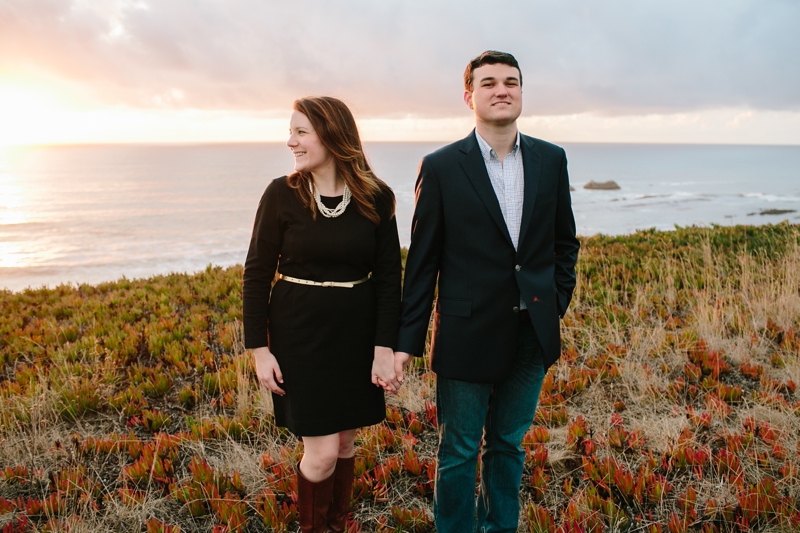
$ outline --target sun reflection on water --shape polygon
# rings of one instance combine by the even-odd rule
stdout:
[[[0,227],[5,225],[25,223],[28,219],[24,206],[24,194],[23,185],[21,180],[16,174],[11,171],[9,159],[13,154],[14,148],[0,146]]]
[[[4,242],[0,239],[0,268],[10,268],[28,266],[26,255],[19,244],[15,243]]]
[[[10,171],[9,164],[10,151],[14,149],[7,147],[0,147],[0,267],[20,267],[29,265],[30,257],[19,242],[15,242],[10,230],[12,226],[23,224],[27,222],[29,218],[24,207],[24,191],[20,178]]]

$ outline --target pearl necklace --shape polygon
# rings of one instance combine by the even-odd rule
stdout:
[[[327,218],[334,218],[339,216],[344,212],[350,201],[351,197],[351,193],[347,185],[344,185],[343,198],[341,202],[333,209],[327,207],[322,203],[319,191],[318,190],[312,180],[309,185],[311,193],[313,194],[316,204],[321,214]]]

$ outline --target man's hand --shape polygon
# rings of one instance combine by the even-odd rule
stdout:
[[[383,388],[387,392],[394,395],[400,388],[402,382],[398,381],[394,366],[393,353],[392,349],[387,347],[377,346],[375,348],[372,369],[372,383]]]
[[[277,383],[283,383],[283,377],[277,360],[267,347],[261,347],[252,350],[254,356],[258,381],[272,392],[281,396],[286,393]]]
[[[413,357],[412,355],[404,352],[394,352],[394,370],[398,381],[402,384],[404,380],[404,371],[405,369],[411,361]]]

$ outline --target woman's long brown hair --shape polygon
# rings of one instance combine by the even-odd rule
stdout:
[[[366,159],[354,117],[346,105],[341,101],[332,97],[307,97],[296,100],[293,105],[293,109],[306,115],[323,145],[334,157],[337,173],[344,181],[351,192],[353,201],[359,213],[376,225],[380,224],[380,217],[376,208],[376,203],[380,197],[392,200],[389,206],[390,215],[394,215],[395,202],[388,186],[374,174]],[[316,203],[310,189],[312,177],[309,172],[294,172],[287,177],[287,184],[296,191],[301,202],[312,211],[315,219],[317,211]]]

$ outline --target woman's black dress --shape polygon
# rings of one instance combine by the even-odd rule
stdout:
[[[276,422],[299,436],[319,436],[378,423],[386,417],[383,390],[370,382],[375,345],[396,348],[400,301],[401,262],[396,222],[391,210],[393,195],[387,188],[375,203],[382,222],[377,226],[359,213],[353,200],[339,217],[327,218],[318,212],[314,221],[310,210],[301,204],[295,192],[282,177],[272,181],[265,191],[258,208],[243,277],[243,313],[246,348],[268,347],[279,363],[284,379],[285,396],[272,395]],[[372,273],[372,280],[349,288],[307,286],[280,280],[271,286],[276,270],[286,276],[315,281],[356,281]],[[332,209],[341,201],[341,197],[322,197],[323,204]]]

